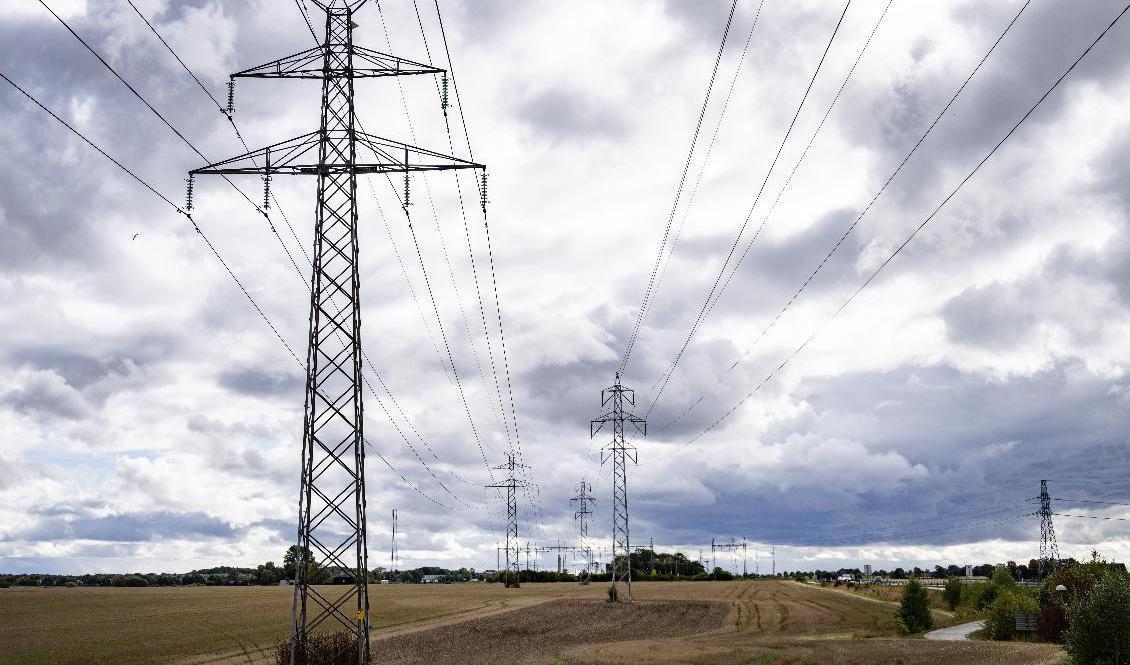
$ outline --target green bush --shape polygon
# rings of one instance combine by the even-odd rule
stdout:
[[[909,633],[916,633],[923,632],[932,628],[933,624],[932,616],[930,612],[930,603],[927,590],[916,577],[910,579],[903,589],[899,610],[896,616],[896,622],[902,631]]]
[[[963,592],[963,584],[961,579],[956,577],[951,577],[946,580],[943,592],[943,599],[950,611],[955,611],[961,600]]]
[[[1010,640],[1015,631],[1015,614],[1036,614],[1039,609],[1037,602],[1033,597],[1020,589],[1014,588],[999,589],[995,598],[989,607],[988,614],[985,619],[986,631],[991,639],[998,640]]]
[[[1099,579],[1089,593],[1072,601],[1068,608],[1068,627],[1066,633],[1066,649],[1075,665],[1089,665],[1103,663],[1130,663],[1130,580],[1125,575],[1110,573]]]

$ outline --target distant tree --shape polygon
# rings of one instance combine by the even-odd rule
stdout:
[[[275,585],[279,582],[281,572],[272,561],[269,561],[257,567],[255,574],[255,580],[257,585],[268,586]]]
[[[902,629],[909,633],[919,633],[930,629],[934,625],[930,611],[930,603],[927,590],[915,576],[910,579],[908,583],[904,585],[899,608],[896,619]]]
[[[307,563],[306,576],[306,582],[313,584],[329,584],[332,580],[332,571],[317,564],[314,556],[310,549],[306,547],[304,559]],[[294,580],[296,575],[296,567],[300,552],[299,546],[295,545],[289,547],[283,558],[282,576],[280,579]]]
[[[943,599],[950,610],[954,612],[961,600],[963,588],[963,584],[960,578],[956,577],[950,577],[946,579],[943,591]]]
[[[1015,569],[1015,562],[1008,562],[1013,565],[1011,568],[1004,566],[998,566],[994,571],[992,577],[992,585],[996,587],[998,592],[1007,589],[1016,589],[1016,584],[1013,572]]]

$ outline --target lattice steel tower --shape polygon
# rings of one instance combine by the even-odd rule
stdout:
[[[1038,514],[1040,518],[1041,541],[1040,548],[1040,558],[1042,566],[1049,566],[1053,571],[1059,562],[1059,554],[1052,519],[1051,499],[1047,486],[1047,480],[1040,480],[1040,508]]]
[[[354,14],[367,0],[310,0],[326,13],[324,42],[312,48],[232,75],[236,78],[279,78],[316,79],[322,81],[321,118],[319,130],[189,172],[190,178],[202,174],[258,174],[268,188],[272,175],[307,175],[317,177],[317,202],[315,211],[298,534],[300,560],[296,566],[290,663],[315,665],[314,657],[306,652],[307,636],[316,631],[342,631],[351,638],[334,659],[355,650],[358,664],[369,658],[365,476],[363,418],[357,179],[359,174],[382,174],[483,167],[477,164],[358,131],[354,105],[354,79],[403,75],[445,74],[439,69],[353,44]],[[337,585],[314,587],[314,573],[323,578],[328,571]]]
[[[626,441],[624,431],[626,422],[631,424],[646,437],[646,420],[624,410],[625,401],[632,406],[636,405],[634,391],[623,387],[620,381],[620,374],[616,372],[614,385],[602,391],[602,407],[612,409],[590,423],[590,437],[594,437],[607,423],[613,423],[613,439],[601,452],[601,464],[611,459],[613,471],[613,544],[610,599],[614,602],[618,601],[618,583],[625,582],[627,589],[627,602],[632,603],[631,582],[629,516],[627,478],[627,460],[638,463],[637,449]]]
[[[592,486],[583,479],[577,486],[577,496],[570,498],[570,505],[576,505],[575,514],[575,521],[579,524],[580,547],[586,562],[585,573],[582,583],[588,584],[588,573],[593,572],[593,552],[588,540],[589,535],[588,518],[592,513],[589,505],[595,503],[596,499],[592,495]]]
[[[507,477],[495,483],[485,486],[489,488],[505,488],[507,492],[506,562],[506,567],[503,576],[504,583],[507,588],[520,586],[519,571],[520,564],[519,560],[520,548],[518,537],[518,523],[517,490],[526,486],[524,481],[517,478],[515,474],[516,470],[524,466],[516,462],[514,453],[507,453],[507,463],[492,468],[507,471]],[[529,556],[527,543],[527,565]]]

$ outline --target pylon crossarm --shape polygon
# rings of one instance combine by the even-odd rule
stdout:
[[[407,75],[434,74],[443,74],[445,70],[397,56],[354,45],[352,54],[354,63],[351,69],[326,68],[327,59],[325,45],[320,45],[235,73],[230,78],[283,78],[314,79],[351,77],[356,78],[370,78]],[[330,44],[340,50],[341,44]]]
[[[312,132],[193,170],[190,175],[274,174],[291,175],[315,175],[397,173],[467,169],[485,169],[484,165],[397,141],[360,132],[355,132],[357,154],[355,163],[319,164],[318,148],[321,137],[320,132]],[[343,130],[329,130],[326,137],[332,140],[348,140],[348,134]],[[269,167],[265,159],[270,154]]]

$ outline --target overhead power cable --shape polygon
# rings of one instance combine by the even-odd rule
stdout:
[[[750,345],[727,369],[727,374],[733,371],[751,352],[801,296],[830,259],[862,220],[932,132],[1006,36],[1031,2],[1026,0],[1002,31],[990,47],[904,157],[872,197],[868,203],[826,254],[816,267],[779,309]],[[705,398],[701,396],[676,418],[659,429],[661,433],[679,421],[700,404]],[[746,245],[742,254],[719,292],[719,297],[731,280],[752,246],[752,241]],[[717,297],[711,307],[717,304]]]
[[[918,234],[961,190],[988,161],[1016,132],[1073,71],[1092,50],[1130,10],[1128,3],[1121,11],[1068,67],[956,186],[889,256],[869,275],[867,279],[786,358],[775,368],[751,391],[726,412],[689,441],[683,444],[661,459],[665,459],[671,455],[693,444],[714,429],[747,401],[809,345],[822,329],[850,305],[858,295],[872,283],[879,274]]]
[[[519,425],[511,375],[500,296],[498,286],[497,272],[494,259],[493,244],[485,204],[482,208],[482,220],[493,292],[503,366],[510,405],[511,417],[516,443],[516,452],[520,462],[523,458]],[[434,4],[446,59],[457,108],[463,129],[463,134],[469,157],[474,160],[474,154],[455,69],[438,0],[434,0]],[[476,186],[482,191],[483,184],[478,181],[476,173]],[[535,483],[534,487],[538,494],[540,503],[540,486]],[[456,172],[455,176],[458,182],[460,173]],[[448,132],[450,136],[450,126]]]
[[[618,370],[619,375],[624,373],[643,321],[650,307],[659,267],[666,252],[669,236],[693,159],[721,61],[731,28],[738,0],[733,0],[731,4],[718,49],[715,57],[700,111],[692,135],[690,144],[680,177],[677,184],[673,201],[665,223],[664,232],[652,266],[650,276],[638,310],[635,323]]]
[[[52,118],[128,175],[135,181],[168,205],[176,212],[186,218],[231,279],[244,295],[252,307],[279,341],[290,356],[303,368],[302,362],[280,333],[278,329],[258,304],[227,262],[195,221],[190,213],[183,209],[149,183],[108,153],[55,113],[1,71],[0,77]],[[409,480],[366,440],[365,442],[389,469],[398,475],[405,484],[429,501],[450,511],[451,507],[433,498]]]
[[[231,114],[220,103],[157,30],[145,15],[133,4],[132,0],[126,0],[133,10],[210,100],[216,105],[220,112],[229,122],[237,138],[243,146],[246,152],[251,153]],[[418,461],[445,491],[455,500],[469,507],[472,506],[449,490],[425,461],[407,438],[384,405],[379,394],[375,390],[364,372],[362,378],[371,395],[375,399]],[[369,360],[366,352],[362,349],[363,364],[377,379],[406,422],[411,428],[411,422],[405,415],[381,376]],[[277,199],[274,198],[276,208],[285,221],[308,264],[312,268],[312,260],[303,247]],[[416,432],[417,436],[426,448],[435,455],[425,440]],[[309,290],[309,285],[304,276],[299,275]],[[459,478],[455,473],[449,472],[454,477]]]
[[[43,0],[38,0],[43,7],[69,32],[142,103],[155,115],[183,142],[198,156],[207,163],[211,163],[207,157],[188,139],[131,84],[58,14]],[[253,200],[224,174],[223,179],[255,209],[266,217],[266,211]],[[305,278],[287,247],[271,224],[271,231],[279,241],[282,248],[294,269],[301,279],[305,282]]]
[[[734,239],[728,254],[719,271],[711,287],[689,332],[661,380],[647,412],[648,416],[660,398],[680,361],[706,315],[707,310],[715,296],[727,268],[733,258],[739,243],[751,219],[778,161],[812,89],[853,0],[847,0],[803,95],[781,141],[743,222]]]

